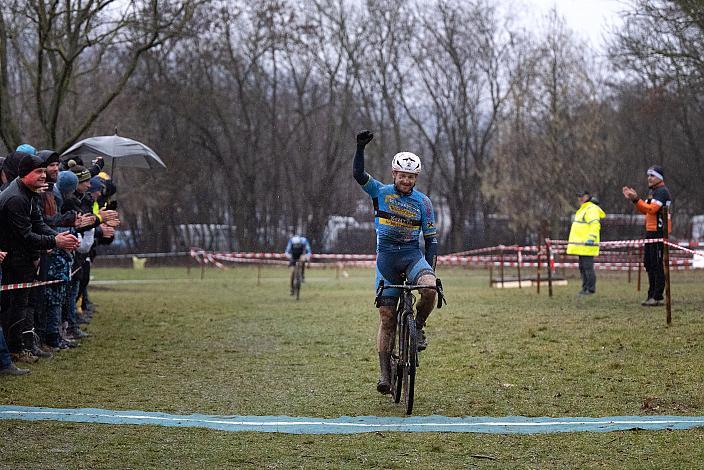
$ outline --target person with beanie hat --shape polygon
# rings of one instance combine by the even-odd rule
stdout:
[[[97,201],[97,198],[102,192],[105,188],[103,181],[99,176],[94,176],[90,178],[90,185],[88,189],[88,193],[90,193],[93,199]]]
[[[33,156],[37,154],[36,148],[29,144],[23,143],[17,147],[15,151],[25,153]]]
[[[58,177],[60,157],[58,153],[52,150],[39,150],[36,155],[41,159],[46,170],[46,178],[47,190],[40,193],[40,206],[45,223],[54,230],[58,227],[72,227],[75,223],[75,212],[71,212],[62,214],[57,207],[56,197],[54,191],[54,187]],[[35,355],[49,357],[51,350],[47,347],[48,315],[47,286],[38,286],[31,289],[29,302],[34,314],[34,323],[36,332],[40,345],[40,350],[36,351]],[[49,263],[51,256],[44,251],[41,251],[37,281],[42,282],[48,280]],[[63,251],[58,249],[53,251]],[[69,253],[64,252],[70,257]]]
[[[24,155],[21,159],[18,166],[18,175],[20,178],[24,178],[34,170],[37,169],[45,168],[44,163],[41,158],[35,155]],[[44,184],[46,177],[46,171],[41,173],[42,182],[42,186]],[[38,178],[41,174],[37,173]]]
[[[83,166],[78,164],[73,161],[69,161],[69,170],[75,173],[78,178],[79,185],[84,182],[91,180],[91,175],[89,171]],[[89,183],[84,189],[85,191],[89,187]]]
[[[633,188],[626,186],[622,188],[624,197],[632,201],[638,211],[645,215],[646,239],[658,239],[664,237],[665,223],[667,223],[668,234],[671,229],[671,215],[668,210],[668,221],[663,220],[663,207],[670,208],[672,201],[671,195],[664,183],[664,169],[659,165],[654,165],[646,170],[649,191],[645,199],[641,199]],[[644,266],[648,275],[649,286],[648,298],[640,304],[646,306],[658,306],[663,305],[663,295],[665,287],[665,276],[663,263],[664,251],[664,242],[659,242],[644,244]]]
[[[56,183],[54,186],[53,190],[57,206],[57,211],[62,212],[63,206],[63,201],[67,198],[73,195],[76,190],[78,183],[78,179],[75,173],[68,171],[60,171]]]
[[[105,163],[103,157],[98,157],[92,161],[92,165],[89,167],[85,165],[81,157],[75,155],[66,158],[62,161],[60,166],[62,171],[66,170],[70,170],[72,166],[78,165],[86,167],[92,176],[96,176],[103,170]]]
[[[19,164],[23,157],[29,155],[28,153],[20,152],[15,151],[9,154],[4,161],[0,173],[2,183],[0,190],[4,190],[14,179],[18,177],[19,168]]]
[[[0,195],[0,251],[8,252],[2,263],[3,273],[2,282],[8,284],[34,282],[36,274],[40,251],[57,248],[72,250],[78,246],[78,238],[68,233],[57,233],[44,222],[39,204],[39,191],[46,186],[46,170],[40,157],[25,154],[19,162],[18,175]],[[34,316],[29,310],[29,289],[19,289],[5,292],[0,298],[0,320],[6,336],[8,347],[16,361],[33,362],[38,358],[33,353],[38,347],[34,340]]]

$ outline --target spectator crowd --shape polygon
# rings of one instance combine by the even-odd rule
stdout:
[[[29,373],[28,369],[17,367],[16,363],[33,363],[52,356],[61,350],[78,347],[82,338],[89,336],[81,327],[90,322],[95,311],[88,294],[91,262],[95,259],[97,245],[111,243],[120,221],[113,198],[117,189],[103,167],[105,161],[100,157],[85,165],[80,157],[73,156],[62,159],[57,152],[50,150],[37,150],[29,144],[23,144],[0,161],[0,252],[2,291],[0,295],[0,375],[23,375]]]

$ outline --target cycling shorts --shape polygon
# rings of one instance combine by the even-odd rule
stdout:
[[[289,259],[289,267],[294,267],[299,259],[301,258],[302,254],[297,255],[299,256],[293,255],[291,259]]]
[[[426,274],[434,274],[434,271],[427,261],[419,248],[402,248],[392,251],[381,251],[377,253],[375,289],[383,279],[385,285],[399,285],[403,283],[403,273],[408,281],[413,284],[417,283],[420,277]],[[396,298],[400,297],[401,289],[384,289],[382,297]]]

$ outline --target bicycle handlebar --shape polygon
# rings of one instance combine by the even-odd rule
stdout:
[[[380,281],[377,289],[376,300],[378,301],[385,289],[398,288],[407,291],[426,289],[434,289],[438,294],[437,308],[442,308],[442,306],[447,304],[444,294],[444,292],[441,280],[436,278],[436,285],[416,285],[412,284],[392,285],[394,284],[385,285],[383,280]]]

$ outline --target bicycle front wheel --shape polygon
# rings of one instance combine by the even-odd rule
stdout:
[[[406,338],[406,347],[404,374],[403,378],[404,400],[407,415],[411,415],[414,402],[414,390],[417,361],[417,335],[415,319],[410,315],[408,315],[405,322],[404,335]]]
[[[299,300],[300,296],[301,285],[302,281],[301,268],[300,264],[297,264],[295,269],[293,286],[296,300]]]

